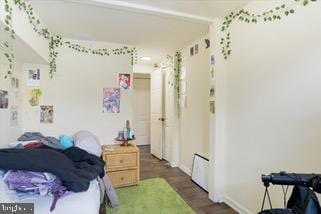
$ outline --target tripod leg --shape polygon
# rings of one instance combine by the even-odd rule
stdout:
[[[272,209],[272,205],[270,197],[268,190],[268,187],[266,187],[265,191],[262,205],[261,210],[262,212],[264,210],[265,200],[266,200],[266,196],[268,196],[269,206],[270,204],[270,209]]]
[[[266,189],[266,190],[269,202],[270,208],[271,209],[273,209],[272,206],[270,195],[267,188]]]

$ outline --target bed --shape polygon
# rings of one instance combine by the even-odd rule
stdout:
[[[50,208],[52,201],[52,197],[46,196],[42,196],[35,199],[30,200],[30,199],[26,200],[18,201],[14,191],[8,190],[7,186],[0,176],[0,202],[4,203],[34,203],[35,214],[64,214],[68,213],[87,214],[98,214],[100,206],[100,191],[99,184],[97,180],[92,181],[89,188],[86,192],[76,193],[72,193],[59,199],[54,210],[50,213]]]
[[[104,211],[105,206],[108,201],[113,208],[119,206],[116,194],[105,174],[105,162],[100,158],[101,154],[101,146],[95,137],[86,131],[82,131],[75,134],[75,146],[63,149],[53,147],[59,143],[59,141],[50,137],[44,137],[41,133],[31,132],[24,133],[18,140],[23,137],[26,138],[21,147],[7,148],[0,149],[0,203],[34,203],[35,214],[64,214],[68,213],[87,214],[97,214]],[[105,192],[107,196],[106,203],[102,203]],[[19,201],[17,193],[22,197],[28,197]],[[69,191],[67,195],[64,195],[67,189]],[[52,142],[49,146],[46,141]],[[41,138],[34,140],[28,138]],[[34,198],[29,198],[31,194]]]

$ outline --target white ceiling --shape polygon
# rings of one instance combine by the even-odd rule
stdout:
[[[122,2],[129,2],[137,4],[146,5],[153,7],[170,10],[182,12],[195,15],[212,19],[225,16],[228,13],[241,8],[251,1],[249,0],[119,0]]]
[[[138,48],[139,56],[148,56],[152,57],[150,64],[160,61],[167,54],[186,46],[198,38],[208,33],[210,21],[215,17],[222,16],[228,12],[237,8],[244,6],[250,0],[146,0],[46,0],[29,0],[42,21],[45,23],[52,32],[63,36],[71,38],[76,34],[89,38],[93,40],[134,45]]]

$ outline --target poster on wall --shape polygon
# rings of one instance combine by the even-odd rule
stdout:
[[[190,50],[190,56],[193,56],[194,54],[194,47],[191,47]]]
[[[8,91],[0,90],[0,109],[8,109],[9,99]]]
[[[18,108],[17,106],[13,106],[11,107],[10,118],[10,125],[13,126],[13,127],[18,125]]]
[[[42,93],[41,89],[34,89],[30,90],[29,94],[29,98],[28,100],[31,107],[39,106],[40,100],[41,95],[42,97]]]
[[[210,101],[210,113],[215,114],[215,101]]]
[[[210,59],[211,63],[211,65],[214,65],[215,63],[215,59],[214,55],[211,55]]]
[[[210,98],[214,98],[215,96],[215,89],[213,85],[210,89]]]
[[[210,48],[210,39],[206,38],[208,39],[205,39],[205,47],[206,49]]]
[[[210,72],[210,76],[212,80],[215,80],[215,72],[214,67],[212,67]]]
[[[131,74],[127,73],[120,73],[119,72],[118,77],[119,88],[123,90],[129,90],[131,87]]]
[[[49,105],[41,105],[40,108],[40,123],[44,123],[51,124],[53,123],[53,115],[54,113],[53,106]]]
[[[40,69],[36,68],[38,69],[28,69],[27,72],[27,86],[40,86]]]
[[[194,53],[195,55],[199,53],[199,45],[197,43],[194,48]]]
[[[120,113],[120,89],[118,88],[104,88],[103,91],[103,113]]]
[[[12,78],[11,79],[11,84],[12,88],[17,89],[19,88],[19,79],[14,77]]]

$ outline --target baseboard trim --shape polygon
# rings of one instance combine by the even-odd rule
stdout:
[[[177,167],[179,167],[179,163],[177,162],[170,162],[170,166],[174,168]]]
[[[239,203],[231,198],[227,196],[224,196],[223,199],[224,203],[226,203],[228,205],[236,211],[241,214],[254,214],[254,213],[250,211],[245,207],[243,206]]]
[[[179,168],[188,175],[191,176],[191,170],[187,167],[183,165],[179,165]]]

